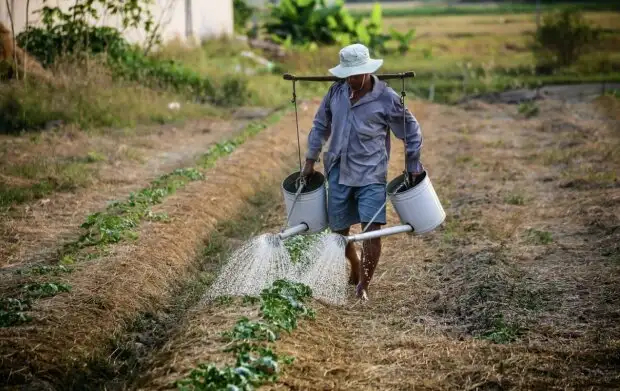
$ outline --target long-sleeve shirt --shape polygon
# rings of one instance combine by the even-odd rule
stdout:
[[[408,172],[419,172],[423,170],[420,158],[422,143],[422,135],[418,121],[401,103],[399,95],[383,81],[372,75],[374,82],[373,89],[352,105],[350,99],[351,90],[346,82],[337,82],[332,85],[323,99],[314,119],[308,138],[308,149],[305,158],[317,161],[325,144],[329,141],[328,150],[323,153],[323,167],[328,173],[336,162],[340,161],[340,171],[339,184],[356,187],[376,183],[387,184],[387,174],[390,151],[390,128],[397,138],[404,140],[406,131],[406,166]],[[403,124],[403,108],[405,112],[405,124]]]

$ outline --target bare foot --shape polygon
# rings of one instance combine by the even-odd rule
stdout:
[[[365,287],[361,284],[358,284],[356,288],[356,295],[359,299],[363,301],[367,301],[369,300],[367,292],[367,287]]]
[[[359,282],[359,278],[358,274],[353,271],[350,274],[348,284],[357,286],[357,285]]]

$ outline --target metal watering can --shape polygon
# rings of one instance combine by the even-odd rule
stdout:
[[[402,225],[384,228],[379,230],[352,235],[345,237],[346,242],[355,242],[403,233],[425,234],[432,231],[444,222],[446,214],[430,180],[427,171],[424,171],[413,184],[408,182],[406,173],[401,174],[387,184],[388,200],[377,212],[370,222],[374,221],[380,210],[386,207],[388,201],[391,202],[400,219]],[[278,235],[282,240],[295,235],[317,233],[327,228],[328,224],[327,212],[326,179],[322,173],[316,172],[310,177],[308,184],[300,177],[301,169],[301,152],[296,102],[295,81],[299,80],[312,81],[338,81],[338,78],[331,76],[320,76],[298,77],[285,73],[284,80],[293,80],[293,97],[292,102],[295,106],[299,155],[299,170],[287,176],[281,184],[281,188],[286,207],[287,219],[285,227]],[[376,75],[380,80],[393,79],[402,79],[402,84],[401,102],[404,106],[404,78],[416,76],[414,72],[404,72],[406,73]],[[403,110],[403,122],[406,114]]]

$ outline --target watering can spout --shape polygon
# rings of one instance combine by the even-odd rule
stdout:
[[[345,238],[347,242],[357,242],[365,240],[374,239],[386,236],[409,232],[413,232],[413,228],[410,224],[405,224],[372,231],[348,236]]]
[[[305,223],[301,223],[297,225],[282,231],[278,235],[281,240],[283,240],[295,235],[299,234],[309,229],[308,225]]]

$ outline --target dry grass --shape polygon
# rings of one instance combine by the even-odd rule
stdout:
[[[584,141],[589,151],[619,140],[613,122],[597,114],[591,104],[565,105],[543,101],[540,117],[526,120],[519,116],[516,107],[479,105],[465,109],[424,105],[421,120],[426,140],[423,160],[449,215],[445,225],[425,237],[397,236],[384,238],[383,255],[370,290],[371,300],[366,306],[353,301],[345,308],[328,307],[316,302],[317,321],[303,321],[299,329],[276,344],[279,352],[297,357],[293,365],[286,368],[282,379],[265,390],[314,390],[335,389],[380,390],[610,389],[620,382],[620,329],[617,325],[620,275],[618,252],[620,201],[617,187],[583,190],[562,186],[562,168],[545,165],[541,159],[531,159],[533,145],[537,153],[554,148],[557,143],[597,129],[597,133]],[[163,349],[154,355],[140,389],[171,389],[171,382],[184,376],[191,368],[203,361],[222,362],[218,352],[222,345],[216,335],[247,310],[235,306],[198,308]],[[620,171],[619,161],[604,161],[591,152],[573,164],[586,162],[602,172]],[[554,132],[543,125],[560,117],[574,125]],[[402,150],[394,147],[390,177],[401,170]],[[523,203],[506,202],[505,195],[518,191],[528,195]],[[532,240],[531,232],[550,232],[552,241]],[[388,211],[390,225],[398,222],[392,207]],[[468,154],[476,159],[459,159]]]
[[[534,32],[536,28],[536,14],[527,14],[515,15],[507,14],[505,15],[474,15],[464,16],[458,15],[450,16],[416,17],[387,17],[384,21],[385,25],[400,30],[406,31],[411,28],[415,28],[418,35],[435,37],[446,36],[452,37],[474,35],[502,35],[505,40],[507,36],[517,36]],[[620,22],[620,14],[611,12],[585,12],[584,15],[588,21],[601,28],[608,29],[616,29]]]
[[[31,130],[45,128],[49,123],[58,122],[72,124],[84,129],[90,128],[134,126],[141,123],[164,123],[186,118],[193,118],[215,113],[214,109],[207,106],[189,102],[175,94],[149,89],[137,83],[114,80],[107,67],[98,60],[93,60],[86,64],[78,64],[70,60],[58,61],[54,68],[54,84],[46,84],[16,81],[3,85],[0,89],[0,107],[4,111],[0,116],[0,123],[4,133],[19,133],[22,129]],[[176,111],[168,110],[168,102],[181,101],[181,108]]]
[[[23,137],[17,138],[6,136],[0,139],[5,147],[2,153],[3,161],[0,165],[2,180],[11,189],[28,189],[44,180],[53,181],[54,185],[66,183],[66,188],[51,187],[44,193],[24,199],[22,204],[15,203],[15,199],[7,200],[10,207],[0,213],[0,267],[11,267],[47,260],[64,242],[77,236],[76,229],[83,221],[87,215],[104,207],[108,201],[122,197],[145,186],[156,177],[184,165],[193,165],[197,156],[205,151],[209,145],[233,136],[248,123],[243,120],[232,122],[206,118],[198,121],[188,121],[185,125],[143,126],[128,131],[114,130],[90,134],[70,129],[44,133],[32,138]]]
[[[149,223],[140,230],[140,238],[137,242],[114,247],[108,256],[79,266],[66,280],[73,288],[71,293],[39,301],[34,308],[35,322],[25,326],[0,330],[1,365],[3,377],[9,382],[19,382],[31,377],[59,382],[73,364],[95,358],[105,350],[107,340],[116,333],[120,333],[129,320],[139,312],[154,310],[165,301],[176,284],[193,269],[201,241],[219,220],[232,218],[240,210],[244,202],[255,192],[257,187],[270,183],[276,184],[285,173],[296,153],[296,145],[290,141],[293,117],[289,117],[241,146],[228,157],[223,159],[207,174],[207,181],[188,184],[184,191],[168,198],[162,208],[172,219],[167,223]],[[311,110],[301,113],[302,127],[307,128],[312,117]]]

